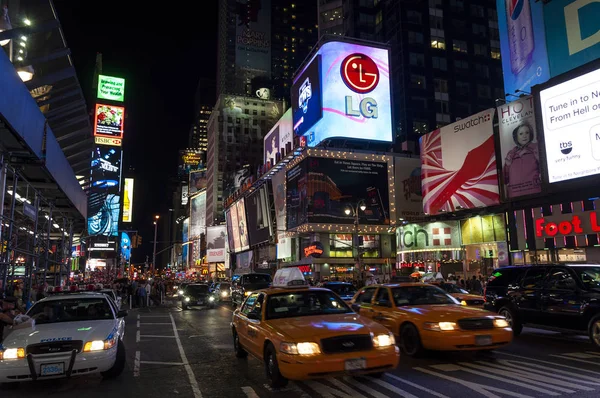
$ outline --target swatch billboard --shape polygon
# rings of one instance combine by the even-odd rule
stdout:
[[[118,228],[120,217],[120,188],[121,174],[122,152],[120,147],[100,146],[96,146],[93,151],[91,165],[91,185],[88,203],[88,234],[114,237],[118,237]]]
[[[247,226],[250,245],[255,245],[269,241],[273,233],[271,213],[271,208],[270,185],[268,184],[264,184],[253,192],[246,198],[245,205],[247,213]]]
[[[277,154],[281,153],[282,149],[285,149],[288,144],[293,146],[293,139],[294,135],[293,130],[292,111],[290,107],[284,114],[270,131],[264,138],[264,155],[263,164],[267,164],[267,162],[271,161],[271,166],[275,164],[277,160]]]
[[[273,192],[273,200],[275,209],[277,246],[277,259],[282,259],[291,257],[291,238],[287,236],[286,231],[286,173],[284,168],[273,175],[271,181]]]
[[[328,139],[339,138],[389,142],[393,142],[389,68],[389,52],[387,48],[368,46],[340,41],[331,41],[323,44],[313,58],[302,71],[298,73],[293,82],[291,95],[294,130],[296,135],[306,137],[307,146],[313,147]]]
[[[493,120],[495,109],[489,109],[436,130],[420,138],[423,205],[425,214],[435,215],[441,212],[489,206],[499,203],[499,194],[493,128]]]
[[[504,197],[507,199],[541,193],[541,177],[538,142],[538,134],[535,121],[533,97],[529,96],[498,107],[500,149],[502,165],[502,183],[504,190]]]
[[[518,90],[530,93],[532,86],[547,81],[550,77],[544,27],[544,5],[541,1],[533,0],[496,0],[498,16],[498,22],[505,93],[514,95]],[[513,96],[506,96],[508,101],[516,98]]]
[[[551,75],[553,77],[600,58],[600,9],[600,0],[551,0],[543,3],[547,42],[552,44],[548,46],[548,53]]]
[[[218,226],[207,227],[207,263],[224,262],[225,260],[225,250],[227,235],[227,230],[225,225]]]

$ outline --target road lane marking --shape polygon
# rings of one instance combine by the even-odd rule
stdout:
[[[584,359],[595,359],[599,358],[595,355],[590,355],[589,353],[575,352],[573,353],[563,353],[563,355],[564,355],[575,358]]]
[[[137,314],[137,319],[139,322],[140,318],[140,314]]]
[[[249,386],[244,386],[246,387],[241,387],[242,390],[248,398],[259,398],[258,394],[257,394],[253,388]]]
[[[171,323],[146,323],[146,322],[141,324],[142,326],[151,325],[171,325]]]
[[[136,343],[139,343],[140,341],[140,330],[137,330],[136,335]]]
[[[558,355],[552,354],[549,356],[559,358],[582,363],[596,365],[600,365],[600,363],[597,362],[580,359],[564,355]]]
[[[349,384],[367,393],[376,398],[389,398],[389,396],[377,391],[366,385],[350,377],[344,377],[344,381]],[[330,381],[331,383],[337,386],[342,383],[335,379]],[[404,396],[407,397],[409,396]]]
[[[143,315],[144,318],[169,318],[169,316],[167,315]],[[139,319],[139,314],[138,317]]]
[[[181,342],[174,319],[171,313],[169,313],[177,345],[185,368],[188,375],[189,381],[195,398],[202,398],[202,395],[198,385],[197,380],[189,363]]]
[[[137,324],[137,328],[140,328],[140,322],[138,319]]]
[[[417,384],[401,378],[392,374],[386,372],[385,376],[393,379],[399,382],[404,383],[422,391],[427,392],[430,394],[439,398],[449,398],[449,397],[445,395],[429,389],[425,387],[421,386]]]
[[[413,368],[413,369],[424,373],[442,378],[460,384],[473,390],[488,398],[501,398],[500,396],[495,394],[490,391],[492,391],[511,396],[519,398],[534,398],[530,396],[517,393],[504,389],[491,386],[468,381],[457,378],[423,368],[419,367]]]
[[[140,373],[140,351],[136,351],[134,363],[134,377],[139,377]]]
[[[474,374],[477,374],[495,379],[500,380],[503,378],[495,375],[498,375],[515,380],[520,380],[520,382],[516,382],[505,380],[504,381],[512,384],[519,383],[518,385],[522,384],[521,386],[541,392],[544,392],[551,395],[561,395],[553,391],[535,387],[527,386],[526,382],[535,386],[540,386],[554,389],[566,393],[574,393],[577,391],[548,384],[552,384],[552,379],[548,377],[528,375],[520,375],[515,372],[498,369],[493,370],[494,375],[487,375],[486,371],[490,371],[487,367],[480,365],[464,362],[460,362],[460,365],[479,370]],[[578,387],[571,383],[564,383],[563,385],[569,384],[570,387]],[[466,370],[469,372],[475,372],[471,370]]]
[[[162,365],[171,366],[181,366],[185,364],[181,362],[170,362],[152,361],[140,361],[140,364]]]
[[[303,382],[305,384],[310,388],[316,392],[322,395],[322,398],[333,398],[337,397],[342,398],[367,398],[359,392],[346,386],[341,391],[320,382],[312,380],[308,380]]]
[[[526,357],[518,355],[506,353],[507,352],[497,351],[497,353],[522,359],[543,363],[555,366],[558,366],[566,368],[575,370],[580,372],[583,371],[594,374],[600,376],[600,372],[589,370],[584,368],[574,367],[576,366],[565,365],[558,363],[542,360],[531,358]]]
[[[371,381],[397,394],[400,396],[408,398],[417,398],[416,396],[385,381],[377,379],[372,379]]]
[[[140,335],[138,334],[139,337],[146,338],[175,338],[175,336],[156,335]],[[139,331],[138,332],[139,334]]]

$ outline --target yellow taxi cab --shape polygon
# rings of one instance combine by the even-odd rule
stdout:
[[[483,308],[484,301],[484,297],[480,295],[471,294],[466,290],[461,288],[455,284],[443,282],[444,283],[431,283],[434,285],[439,287],[445,291],[450,295],[458,300],[462,305],[469,306],[473,306]]]
[[[372,285],[362,288],[352,300],[352,308],[359,314],[372,319],[384,325],[398,337],[401,353],[410,356],[417,356],[423,349],[448,351],[475,350],[480,351],[496,349],[510,343],[513,337],[513,332],[505,318],[494,313],[478,308],[464,306],[437,286],[421,283],[402,283],[398,284]]]
[[[328,289],[309,287],[300,271],[293,267],[278,270],[270,288],[252,292],[235,312],[231,323],[235,353],[238,358],[244,358],[249,353],[264,362],[266,373],[272,387],[284,387],[288,380],[301,380],[347,374],[353,375],[366,374],[379,378],[385,371],[397,368],[400,354],[393,335],[386,328],[366,317],[358,315],[338,296]]]

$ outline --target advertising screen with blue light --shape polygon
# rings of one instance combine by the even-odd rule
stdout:
[[[322,45],[311,61],[302,72],[298,74],[294,81],[291,94],[294,129],[296,135],[306,137],[307,146],[313,147],[330,138],[339,138],[389,142],[393,142],[389,68],[389,53],[387,49],[337,41],[331,41]]]
[[[120,191],[121,175],[122,153],[121,148],[109,146],[98,146],[94,148],[91,164],[91,185],[88,202],[88,231],[89,235],[118,236],[118,227],[120,216]]]
[[[547,81],[550,77],[544,27],[544,12],[542,3],[534,0],[497,0],[498,25],[500,38],[501,56],[504,81],[505,93],[510,94],[516,94],[519,90],[530,94],[532,86]],[[516,100],[518,96],[506,96],[507,101]]]

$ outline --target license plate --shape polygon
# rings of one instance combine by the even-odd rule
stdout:
[[[51,364],[42,364],[41,367],[41,376],[48,376],[61,375],[65,373],[64,368],[64,363],[53,363]]]
[[[345,370],[348,371],[362,370],[366,368],[366,360],[364,359],[350,359],[345,361]]]
[[[492,345],[493,343],[492,337],[488,335],[484,335],[480,336],[476,336],[475,339],[475,344],[478,346],[483,346]]]
[[[200,300],[196,303],[200,305],[204,304],[204,301]]]

